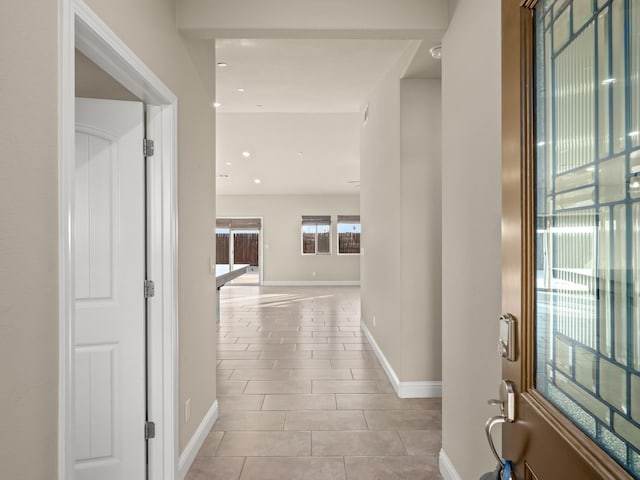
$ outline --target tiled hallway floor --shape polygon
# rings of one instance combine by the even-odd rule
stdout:
[[[437,455],[441,444],[441,403],[439,399],[398,399],[359,326],[360,310],[359,287],[226,287],[221,290],[221,322],[219,328],[217,378],[219,417],[188,474],[187,480],[404,480],[439,479]]]

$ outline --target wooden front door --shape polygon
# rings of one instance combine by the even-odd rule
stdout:
[[[503,132],[503,312],[512,314],[516,321],[515,361],[502,360],[503,378],[514,382],[516,393],[516,421],[503,426],[503,456],[513,462],[517,479],[619,479],[640,478],[640,0],[502,0],[503,60],[502,90]]]

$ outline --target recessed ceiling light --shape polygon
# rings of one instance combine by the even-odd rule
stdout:
[[[215,102],[212,104],[214,108],[217,108],[221,106],[221,103],[217,102]]]
[[[222,67],[223,68],[228,66],[229,65],[225,62],[218,62],[217,65],[218,67]]]
[[[300,152],[297,152],[298,157],[299,156],[303,156],[303,152],[302,151],[298,151]]]
[[[261,104],[257,104],[256,106],[257,108],[261,108],[264,106]]]
[[[245,89],[243,88],[237,88],[237,91],[243,93],[241,92],[245,92]]]
[[[243,157],[248,158],[251,156],[251,153],[247,151],[243,151],[242,154]]]
[[[254,183],[259,184],[261,183],[261,180],[256,178],[255,180],[254,178]]]
[[[231,166],[232,164],[232,162],[226,162],[225,165],[227,166]]]

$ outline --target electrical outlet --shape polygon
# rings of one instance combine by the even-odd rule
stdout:
[[[184,413],[185,423],[188,423],[190,419],[191,411],[191,400],[190,398],[185,401],[184,409]]]
[[[316,271],[312,272],[312,275],[315,279],[316,275],[316,272],[314,272]]]
[[[209,264],[210,274],[211,274],[215,276],[216,274],[216,263],[215,256],[210,256],[209,260]]]
[[[377,317],[373,316],[373,326],[375,329],[376,325],[376,318]]]

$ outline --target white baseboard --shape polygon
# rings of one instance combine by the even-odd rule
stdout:
[[[446,454],[442,448],[439,454],[439,467],[440,473],[444,480],[461,480],[461,478],[454,467],[450,459]]]
[[[265,286],[360,286],[360,281],[354,281],[348,280],[350,281],[263,281],[262,285]]]
[[[196,456],[203,444],[218,417],[218,402],[216,399],[196,430],[180,456],[179,461],[179,479],[183,480],[186,476]]]
[[[442,397],[442,381],[414,381],[412,382],[400,382],[397,392],[400,398],[438,398]]]
[[[442,381],[417,381],[401,382],[371,333],[368,329],[365,323],[361,321],[361,329],[365,335],[372,347],[373,351],[382,365],[395,391],[400,398],[434,398],[442,396]]]

